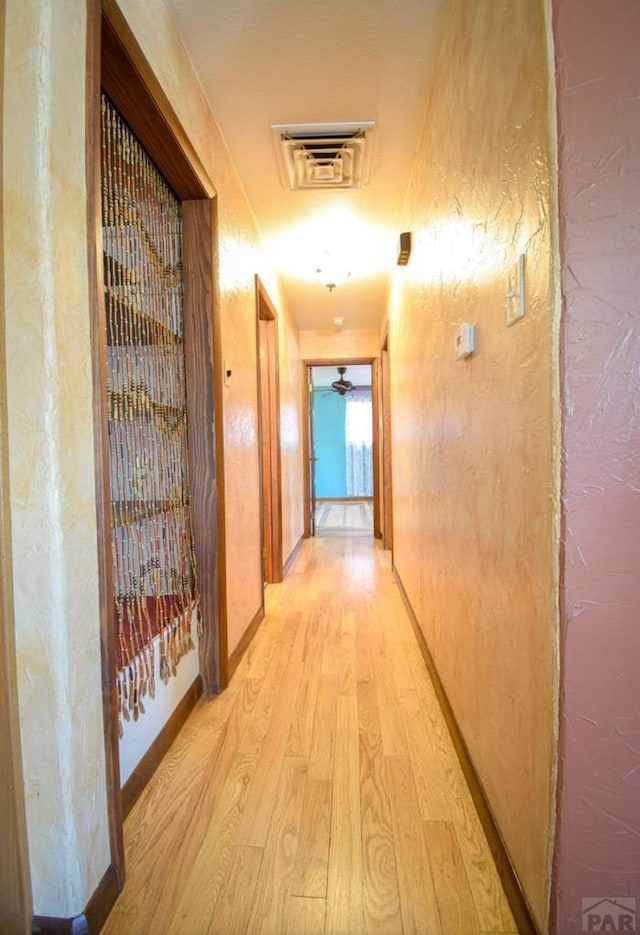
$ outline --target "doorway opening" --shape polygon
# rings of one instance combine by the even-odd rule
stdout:
[[[102,683],[111,861],[118,891],[125,880],[123,820],[201,693],[218,693],[227,683],[227,655],[224,550],[224,493],[219,296],[216,280],[217,206],[215,189],[118,8],[112,4],[91,4],[87,35],[87,164],[89,257],[101,619]],[[138,285],[142,278],[135,264],[145,248],[152,252],[163,236],[151,238],[146,207],[153,202],[142,197],[141,181],[153,180],[172,194],[173,213],[182,217],[182,261],[168,279],[173,304],[141,297]],[[129,214],[103,215],[104,137],[115,130],[117,153],[136,144],[146,156],[116,175],[118,184],[125,188]],[[195,667],[178,677],[177,658],[168,654],[168,670],[160,664],[154,620],[163,625],[169,616],[176,629],[187,620],[193,624],[190,643],[185,625],[185,655]],[[191,568],[198,568],[197,600],[184,607],[172,598],[187,577],[179,562],[182,530],[175,516],[184,508],[190,515]],[[140,657],[133,655],[133,708],[118,698],[121,640],[142,631],[141,620],[147,627]],[[136,735],[128,747],[132,755],[123,768],[122,720]],[[111,457],[113,448],[124,457],[116,485]],[[167,543],[166,559],[159,559],[149,548],[157,542]],[[177,479],[188,476],[188,495],[180,501]],[[125,613],[119,613],[125,588],[119,568],[127,568]],[[135,443],[152,439],[151,452],[138,453]],[[121,550],[128,563],[116,564],[113,554],[126,538]],[[167,304],[175,311],[168,322],[159,315]],[[178,462],[175,449],[183,449],[187,433],[186,457]],[[167,380],[168,361],[175,362],[173,382]],[[184,389],[184,396],[170,395],[169,386]],[[142,426],[135,439],[133,424]]]
[[[306,362],[307,418],[306,447],[305,536],[379,535],[378,504],[377,361],[365,360]]]

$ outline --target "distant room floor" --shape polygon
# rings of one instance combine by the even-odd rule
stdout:
[[[373,536],[373,502],[371,498],[359,500],[339,501],[324,500],[316,504],[316,535],[324,537],[347,536]]]

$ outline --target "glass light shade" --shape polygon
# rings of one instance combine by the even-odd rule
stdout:
[[[350,272],[342,260],[326,253],[316,270],[316,277],[319,283],[327,288],[331,291],[338,286],[344,283],[350,277]]]

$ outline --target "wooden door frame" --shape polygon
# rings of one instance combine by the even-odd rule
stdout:
[[[94,421],[102,673],[108,817],[111,857],[119,888],[123,886],[125,874],[118,742],[114,615],[111,558],[109,543],[110,521],[105,333],[106,329],[101,233],[100,140],[100,92],[103,87],[183,204],[185,287],[184,313],[187,380],[190,489],[194,543],[201,596],[203,635],[200,645],[200,668],[205,691],[218,692],[227,682],[226,585],[224,535],[224,457],[222,435],[222,372],[219,295],[217,285],[217,205],[215,189],[177,116],[115,0],[88,0],[86,116],[87,211]]]
[[[381,505],[382,517],[382,531],[383,549],[393,551],[393,521],[391,420],[390,375],[389,337],[387,325],[384,332],[381,344],[380,367],[381,440],[381,485],[382,501]]]
[[[311,472],[310,453],[311,422],[309,417],[311,386],[310,368],[312,364],[302,361],[301,366],[302,375],[301,379],[302,395],[301,403],[302,423],[303,488],[303,538],[307,539],[315,535],[315,516],[312,521],[311,511],[312,505],[310,470]]]
[[[266,561],[261,561],[263,583],[277,583],[283,581],[282,506],[280,424],[279,357],[278,320],[277,312],[260,277],[256,273],[255,280],[256,312],[256,349],[257,371],[260,493],[261,525],[261,545]],[[260,321],[269,322],[273,340],[266,349],[265,365],[261,362]],[[262,388],[264,376],[268,385],[268,412],[264,411]],[[265,445],[269,445],[269,451],[265,452]],[[270,469],[265,471],[265,462]]]
[[[379,376],[378,367],[379,361],[377,357],[360,357],[338,358],[308,358],[301,361],[302,373],[302,408],[303,420],[302,443],[303,475],[303,538],[311,538],[310,512],[311,506],[310,497],[309,460],[310,456],[309,445],[309,423],[308,414],[309,396],[308,367],[325,367],[352,366],[360,364],[371,364],[372,394],[372,446],[373,468],[373,538],[381,538],[380,517],[380,502],[379,437]]]
[[[379,359],[375,358],[372,362],[372,428],[373,442],[372,446],[373,468],[373,534],[375,539],[381,539],[381,497],[380,474],[380,425],[379,392],[380,383],[379,374]]]

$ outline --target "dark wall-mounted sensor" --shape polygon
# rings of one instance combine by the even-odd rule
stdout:
[[[408,263],[411,252],[411,232],[404,232],[400,234],[399,243],[399,248],[397,260],[397,265],[404,266]]]

